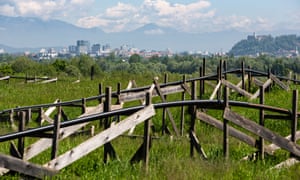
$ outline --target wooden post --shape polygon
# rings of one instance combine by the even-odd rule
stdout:
[[[206,60],[207,59],[203,58],[202,65],[202,77],[203,77],[206,75],[206,71],[205,73],[206,69]],[[205,94],[205,81],[203,78],[201,87],[202,88],[201,93],[202,95]]]
[[[264,139],[261,137],[259,137],[259,155],[261,160],[265,159],[264,158]],[[262,126],[264,126],[264,110],[262,107],[259,111],[259,124]],[[262,104],[263,105],[265,100],[264,99],[264,87],[262,86],[260,86],[260,104]]]
[[[201,100],[203,96],[202,93],[202,89],[203,81],[204,80],[200,79],[199,86],[199,97]],[[203,74],[203,71],[201,65],[199,68],[199,77],[201,78]]]
[[[227,79],[227,61],[224,61],[223,64],[224,78],[226,81]]]
[[[219,63],[218,70],[218,82],[217,82],[218,84],[221,80],[222,82],[222,72],[223,74],[222,70],[223,64],[223,60],[221,59]],[[220,89],[217,91],[217,99],[220,100],[222,92],[221,93],[222,88],[218,88]]]
[[[166,130],[166,122],[167,110],[164,106],[163,110],[162,121],[162,135],[164,135]],[[164,78],[164,83],[167,83],[168,81],[168,75],[166,72]],[[164,95],[164,98],[167,102],[167,95]]]
[[[32,116],[31,108],[28,108],[26,112],[26,123],[27,125],[30,121]]]
[[[251,68],[252,67],[248,66],[248,92],[251,92],[251,87],[252,85],[251,86],[252,81],[252,77]]]
[[[184,119],[185,114],[184,109],[185,111],[185,106],[181,106],[181,114],[180,129],[180,133],[182,137],[183,135],[184,131],[184,127],[185,117]],[[185,91],[183,91],[182,94],[182,101],[186,100],[185,99]],[[187,83],[186,82],[186,75],[183,75],[183,84]]]
[[[115,159],[118,159],[117,155],[113,147],[110,142],[104,144],[104,163],[107,163],[108,161],[108,154],[111,158]],[[111,105],[112,93],[112,89],[111,87],[107,87],[105,91],[105,97],[104,108],[104,112],[108,112],[111,111]],[[106,116],[104,124],[104,128],[107,129],[110,127],[110,118]]]
[[[291,141],[295,143],[296,143],[296,138],[297,124],[298,114],[297,116],[298,112],[297,114],[298,106],[298,90],[293,90],[293,94],[292,111],[291,128]],[[295,156],[292,154],[291,152],[291,156]]]
[[[95,79],[94,78],[95,67],[93,65],[91,68],[91,75],[90,73],[91,77],[91,80]]]
[[[223,154],[225,159],[228,159],[229,157],[229,132],[228,121],[227,119],[223,119]],[[229,88],[225,86],[224,89],[224,109],[228,108],[229,106]]]
[[[245,66],[244,59],[241,63],[242,78],[242,89],[245,90],[246,89],[245,84]]]
[[[10,112],[9,118],[11,126],[11,127],[14,131],[16,129],[16,125],[14,123],[14,109],[11,109]]]
[[[117,87],[117,95],[118,99],[117,100],[117,104],[120,104],[121,103],[119,97],[121,93],[121,82],[118,82]]]
[[[190,156],[193,157],[194,155],[194,144],[192,140],[192,134],[194,133],[195,127],[196,111],[196,106],[190,106],[191,121],[189,133],[190,133]],[[191,89],[192,95],[192,100],[195,100],[196,98],[196,81],[192,81],[192,85]]]
[[[37,120],[40,126],[42,126],[43,121],[42,123],[43,117],[43,108],[41,107],[40,106],[39,110],[38,114],[39,113]]]
[[[102,95],[102,83],[100,83],[99,82],[98,87],[99,96]],[[98,100],[99,102],[100,105],[102,103],[102,99],[100,96]]]
[[[80,113],[84,114],[86,111],[86,99],[84,98],[82,98],[82,112]]]
[[[143,157],[144,165],[146,173],[148,172],[149,157],[150,143],[150,119],[147,119],[144,123],[144,141],[143,146],[144,144],[144,150]],[[152,105],[151,104],[151,92],[148,91],[146,94],[146,106]]]
[[[294,73],[294,84],[297,84],[296,80],[297,82],[297,75],[298,74]]]
[[[111,111],[111,96],[112,88],[110,87],[106,87],[105,94],[104,111],[104,112],[108,112]],[[108,155],[109,147],[107,142],[104,146],[104,163],[107,163],[108,159]],[[110,125],[109,121],[109,117],[106,117],[104,121],[104,128],[107,129],[108,129]]]
[[[20,115],[19,118],[19,125],[18,129],[20,133],[21,132],[25,130],[25,129],[26,113],[23,111],[22,111],[18,114]],[[21,157],[22,160],[24,156],[24,151],[25,137],[21,137],[19,138],[18,139],[18,152],[20,153]]]
[[[117,104],[121,104],[120,98],[121,90],[121,83],[120,81],[117,85]],[[116,119],[117,117],[116,121],[119,122],[120,120],[120,115],[117,115]]]
[[[57,113],[56,117],[54,121],[53,138],[52,144],[51,159],[52,160],[56,158],[57,157],[57,153],[59,145],[60,127],[61,117],[61,113],[62,109],[61,106],[58,106],[57,109]]]

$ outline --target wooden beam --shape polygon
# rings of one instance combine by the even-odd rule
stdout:
[[[238,82],[236,86],[239,87],[241,87],[243,83],[243,80],[242,80]],[[246,74],[244,78],[244,82],[246,80],[248,80],[248,74]]]
[[[236,124],[257,135],[269,141],[286,150],[292,153],[296,156],[300,157],[300,147],[295,143],[289,140],[288,140],[281,136],[264,127],[263,127],[248,119],[244,117],[243,117],[236,113],[231,111],[229,108],[226,108],[224,112],[224,118],[230,121],[235,124]]]
[[[222,79],[221,82],[222,80],[222,84],[223,84],[229,88],[234,90],[244,96],[251,98],[253,95],[250,93],[240,88],[226,80]]]
[[[51,147],[52,141],[52,140],[47,138],[43,138],[28,146],[25,150],[24,159],[28,160],[42,152]],[[61,140],[69,136],[75,132],[90,123],[83,123],[81,124],[80,124],[60,129],[60,140]],[[80,117],[84,117],[98,113],[104,112],[103,111],[103,104],[99,104],[99,105],[92,107],[87,107],[86,112],[86,113],[79,116]],[[120,105],[112,105],[112,109],[115,110],[120,108]]]
[[[197,137],[194,131],[190,131],[190,136],[192,144],[193,142],[193,147],[195,147],[195,148],[199,155],[200,155],[205,159],[207,159],[207,156],[205,152],[201,146]]]
[[[58,173],[58,171],[45,167],[31,163],[27,161],[24,161],[20,159],[6,155],[2,154],[0,154],[0,166],[4,168],[12,170],[23,174],[38,178],[42,179],[46,177],[44,176],[52,176]]]
[[[209,99],[209,100],[213,100],[217,93],[221,85],[221,81],[219,81],[217,85],[216,85],[214,90]]]
[[[59,79],[57,78],[52,78],[54,79],[45,80],[39,83],[43,84],[48,83],[55,82]]]
[[[0,77],[0,82],[2,80],[6,80],[10,79],[10,76],[3,76],[5,77]]]
[[[52,168],[58,170],[59,170],[67,166],[77,160],[93,151],[104,144],[109,142],[122,134],[128,130],[132,127],[143,122],[151,117],[155,115],[155,111],[153,105],[150,105],[128,117],[124,120],[121,121],[115,125],[105,130],[84,142],[72,149],[61,155],[55,159],[44,165],[47,167]]]
[[[179,132],[177,128],[173,117],[169,109],[170,108],[166,108],[166,111],[169,117],[169,119],[172,125],[173,129],[175,132],[176,136],[179,136]],[[162,100],[162,102],[167,102],[159,85],[156,79],[154,79],[154,82],[157,94],[159,95]]]
[[[146,94],[144,90],[143,91],[135,92],[131,92],[121,93],[120,96],[120,101],[125,102],[133,101],[143,99],[145,99],[145,96]],[[164,95],[165,95],[177,93],[185,91],[185,89],[181,86],[183,85],[174,85],[172,86],[168,86],[160,88],[163,96]],[[160,95],[157,92],[153,91],[152,96],[155,97]]]
[[[300,161],[296,158],[290,158],[278,164],[271,168],[272,169],[274,169],[287,168],[299,163]]]
[[[289,90],[289,87],[286,85],[275,76],[276,75],[270,74],[270,78],[278,85],[283,89],[287,91]]]
[[[234,128],[230,126],[228,130],[229,130],[229,135],[236,138],[253,147],[256,147],[256,139]],[[218,129],[223,130],[223,123],[215,118],[204,113],[199,111],[197,111],[197,118],[204,122],[213,126]]]

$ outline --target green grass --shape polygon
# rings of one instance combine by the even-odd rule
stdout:
[[[142,143],[142,139],[139,138],[133,139],[126,137],[120,137],[112,141],[112,143],[121,161],[113,160],[106,164],[103,163],[103,147],[99,148],[83,158],[61,170],[59,174],[51,179],[173,179],[266,179],[297,179],[300,175],[300,166],[296,165],[288,169],[274,170],[270,170],[270,168],[289,157],[289,153],[283,150],[276,152],[274,156],[266,156],[265,161],[240,161],[245,156],[253,153],[257,150],[231,137],[229,143],[230,153],[230,157],[227,161],[223,158],[222,131],[221,131],[199,121],[196,122],[196,133],[201,145],[208,156],[207,160],[202,159],[196,152],[193,158],[190,157],[190,145],[187,133],[188,128],[189,116],[186,116],[185,135],[182,137],[161,136],[161,130],[162,110],[157,110],[157,115],[151,119],[156,129],[155,135],[161,138],[153,140],[150,152],[150,157],[149,170],[147,175],[143,169],[143,162],[130,165],[130,159]],[[117,83],[121,81],[123,89],[127,86],[128,81],[133,79],[137,81],[138,86],[148,85],[152,83],[153,76],[148,75],[140,76],[114,74],[101,77],[92,81],[88,79],[81,79],[81,83],[73,84],[74,79],[66,79],[50,84],[26,84],[16,81],[9,84],[0,82],[0,109],[9,109],[18,106],[24,106],[40,104],[51,103],[58,98],[65,101],[98,95],[98,84],[102,82],[104,87],[108,86],[112,86],[115,92]],[[275,86],[272,91],[266,94],[266,104],[284,108],[291,109],[292,99],[292,91],[286,92]],[[86,134],[74,137],[68,138],[60,142],[59,147],[59,153],[61,154],[89,138]],[[289,134],[289,121],[266,120],[266,127],[271,129],[280,134],[285,135]],[[254,121],[258,121],[259,115],[258,110],[235,107],[231,109]],[[50,150],[47,151],[29,161],[40,164],[43,164],[50,160]],[[63,108],[71,119],[77,117],[80,113],[80,109],[68,108]],[[179,128],[180,108],[170,108],[178,126]],[[208,110],[207,113],[221,120],[223,111],[217,110]],[[0,122],[1,134],[9,132],[9,123],[5,122]],[[5,142],[0,144],[1,153],[8,153],[9,143]],[[246,101],[246,99],[234,93],[230,95],[230,99],[237,100]],[[0,177],[0,179],[19,179],[19,174]],[[140,125],[135,129],[135,134],[142,135],[144,126]],[[175,95],[171,95],[167,97],[169,101],[180,100],[181,96]],[[182,79],[179,75],[169,75],[169,81]],[[141,102],[136,101],[124,104],[126,107],[137,105]],[[36,139],[31,138],[26,138],[26,146]],[[207,85],[208,90],[204,97],[209,97],[211,88]],[[99,123],[95,122],[97,133],[101,130],[98,125]],[[159,98],[155,98],[152,103],[161,102]],[[291,89],[299,89],[299,86],[292,85]],[[169,129],[173,129],[169,121],[167,121]],[[38,126],[33,121],[31,126]],[[162,82],[162,76],[159,81]],[[259,102],[255,100],[252,102]]]

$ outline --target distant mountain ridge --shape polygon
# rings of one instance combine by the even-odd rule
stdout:
[[[79,27],[59,20],[43,20],[38,18],[28,17],[15,17],[1,16],[0,14],[0,43],[13,48],[4,49],[7,51],[21,48],[21,50],[42,47],[67,47],[70,45],[75,45],[77,40],[88,40],[92,44],[96,43],[105,44],[110,44],[112,48],[117,48],[124,44],[135,46],[140,49],[157,50],[164,50],[169,48],[175,52],[181,51],[196,50],[215,52],[226,51],[230,50],[233,44],[245,37],[248,33],[231,30],[217,32],[203,33],[192,33],[180,32],[170,28],[159,26],[153,23],[151,24],[147,24],[139,28],[129,32],[106,33],[102,30],[98,28],[92,28],[88,29]]]

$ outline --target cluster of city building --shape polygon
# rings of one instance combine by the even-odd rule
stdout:
[[[134,54],[138,54],[143,57],[150,57],[155,55],[160,57],[161,56],[173,56],[173,54],[170,49],[164,50],[166,51],[146,50],[141,50],[137,48],[133,47],[129,45],[123,45],[119,48],[112,49],[110,45],[108,44],[103,45],[99,44],[96,44],[90,45],[90,42],[86,40],[78,40],[76,44],[77,45],[71,45],[67,48],[63,48],[59,50],[56,50],[53,48],[46,49],[44,48],[39,51],[39,53],[35,54],[35,59],[42,60],[47,60],[57,58],[68,58],[81,55],[88,55],[92,57],[105,57],[109,56],[113,53],[114,56],[117,56],[123,58],[127,58]]]

